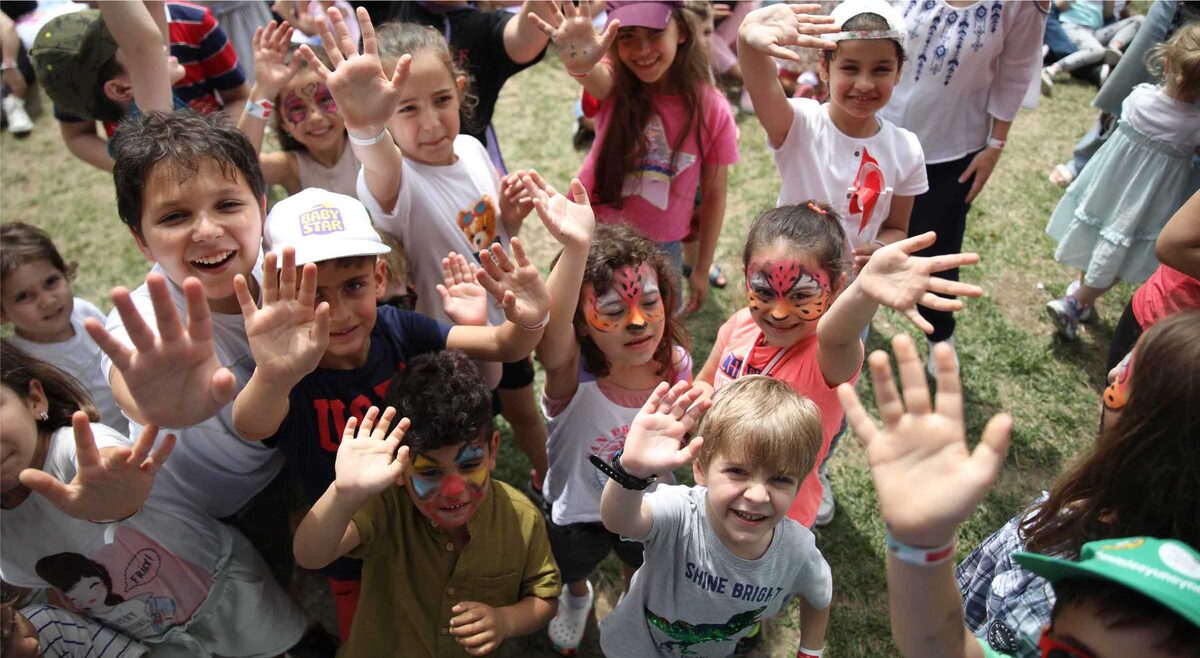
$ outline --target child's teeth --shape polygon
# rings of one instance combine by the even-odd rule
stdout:
[[[220,254],[204,258],[197,259],[196,262],[207,265],[210,265],[219,263],[226,259],[232,252],[227,251]]]

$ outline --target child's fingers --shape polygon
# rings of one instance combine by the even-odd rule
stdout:
[[[941,294],[974,297],[982,296],[984,290],[979,286],[937,277],[931,277],[926,288],[932,292]]]
[[[454,252],[450,252],[447,257],[443,258],[441,262],[443,274],[443,280],[445,284],[449,285],[453,283],[454,279],[452,268],[452,261]]]
[[[703,416],[712,405],[712,398],[704,397],[699,399],[687,410],[682,419],[685,433],[689,433],[693,431]]]
[[[573,178],[569,184],[570,200],[578,204],[590,207],[589,197],[586,189],[579,178]]]
[[[239,273],[234,277],[234,291],[244,318],[247,320],[251,319],[257,312],[257,306],[251,294],[245,277]]]
[[[962,309],[964,305],[961,300],[941,297],[932,293],[924,293],[918,302],[920,305],[930,309],[948,312],[954,312]]]
[[[359,425],[359,430],[356,436],[359,439],[369,438],[380,410],[375,406],[371,406],[364,415]]]
[[[900,334],[893,341],[893,350],[896,358],[905,405],[909,413],[923,415],[931,412],[931,402],[925,375],[925,368],[916,350],[915,344],[907,334]]]
[[[654,389],[639,413],[643,415],[655,414],[663,399],[668,393],[670,386],[667,382],[660,382]]]
[[[236,378],[228,368],[222,367],[214,372],[209,382],[209,395],[211,400],[217,405],[222,407],[234,398],[238,390],[238,383]]]
[[[261,46],[264,29],[262,26],[257,26],[252,39],[252,47],[254,51],[260,50]],[[273,29],[275,22],[272,20],[267,27],[268,30]]]
[[[405,84],[410,75],[412,58],[411,54],[404,54],[399,59],[393,71],[391,81],[391,85],[394,90],[400,90]]]
[[[935,330],[930,322],[923,317],[915,307],[909,307],[904,309],[900,309],[903,315],[911,322],[926,334],[930,334]]]
[[[513,260],[505,250],[501,244],[497,243],[492,243],[490,250],[490,255],[498,267],[505,273],[515,271],[516,267]],[[513,238],[511,242],[516,242],[519,238]]]
[[[878,433],[877,427],[862,405],[854,388],[851,384],[843,383],[837,389],[837,395],[845,414],[847,422],[854,432],[859,438],[864,447],[867,449]]]
[[[398,486],[404,486],[404,482],[403,478],[411,459],[411,447],[401,445],[396,451],[396,456],[391,465],[391,472],[393,479]]]
[[[510,241],[512,252],[518,267],[525,267],[531,265],[531,263],[523,247],[521,240],[517,237],[513,237]]]
[[[767,54],[776,58],[800,62],[801,58],[799,54],[792,50],[776,44],[768,44],[765,49]]]
[[[385,440],[385,436],[388,431],[397,412],[394,407],[388,406],[383,411],[378,423],[372,433],[372,438],[381,441]]]
[[[702,436],[694,436],[687,444],[681,448],[685,460],[684,464],[690,463],[696,460],[703,445],[704,440]]]
[[[72,489],[48,473],[34,468],[26,468],[19,473],[18,478],[20,483],[49,500],[54,506],[60,509],[64,509],[70,506],[74,499]]]
[[[284,248],[282,253],[278,295],[280,300],[289,301],[295,299],[296,289],[296,280],[295,251],[294,247],[289,246]]]
[[[357,418],[351,415],[347,420],[343,431],[342,442],[347,442],[353,440],[356,435],[355,429],[356,429],[358,422]]]
[[[262,301],[264,305],[271,304],[278,300],[279,294],[278,290],[279,286],[278,277],[280,273],[278,269],[278,253],[271,251],[265,254],[263,264],[262,272],[261,291]]]
[[[302,44],[298,50],[299,54],[305,60],[309,67],[317,73],[319,79],[323,82],[331,71],[315,54],[307,44]],[[326,50],[332,63],[336,67],[341,58],[335,59],[333,55],[336,49],[333,51]]]
[[[342,54],[348,58],[358,55],[358,48],[357,44],[351,35],[347,24],[339,8],[332,6],[327,8],[326,13],[328,21],[332,24],[332,30]]]
[[[87,318],[84,322],[85,330],[101,349],[110,359],[115,367],[120,371],[126,371],[130,366],[134,352],[112,336],[96,318]]]
[[[905,410],[903,401],[896,386],[888,354],[881,350],[877,350],[868,357],[868,365],[875,394],[876,406],[885,429],[897,424],[903,416]]]
[[[962,405],[961,382],[955,360],[954,351],[947,341],[936,343],[929,358],[934,360],[937,389],[934,403],[936,412],[941,415],[957,419],[962,419]]]
[[[71,420],[76,448],[77,460],[81,470],[85,465],[90,466],[100,464],[100,453],[96,446],[91,426],[91,422],[86,413],[79,410],[72,414]]]
[[[308,263],[303,266],[301,274],[298,301],[307,308],[312,308],[315,304],[318,273],[318,266],[314,263]]]
[[[899,247],[905,254],[911,254],[933,245],[936,241],[936,233],[932,231],[927,232],[898,241],[889,246]]]
[[[356,53],[350,52],[344,54],[340,49],[336,41],[329,22],[324,15],[319,15],[315,17],[315,21],[322,46],[329,57],[334,71],[350,56]],[[310,60],[308,54],[311,54],[311,49],[307,49],[302,45],[302,50],[307,50],[306,58],[311,65],[314,60],[318,61],[314,54]]]
[[[177,340],[184,334],[184,328],[181,322],[174,302],[169,293],[165,277],[158,275],[147,276],[146,282],[150,295],[159,336],[164,343]]]
[[[483,265],[480,269],[475,271],[475,279],[492,297],[498,300],[502,300],[506,289],[499,284],[496,277],[503,276],[497,271],[494,275],[492,271],[496,269],[495,264],[491,261],[486,250],[481,253],[481,258]]]
[[[434,287],[438,293],[444,307],[451,300],[448,289],[442,284],[438,284]]]
[[[329,336],[331,316],[330,306],[328,302],[322,302],[316,306],[314,317],[314,326],[313,335],[320,346],[323,354],[328,342]]]
[[[403,417],[395,425],[388,437],[389,440],[395,440],[398,442],[402,442],[405,434],[411,425],[411,420],[407,417]],[[392,409],[394,417],[395,411],[396,410]]]
[[[141,433],[132,446],[132,449],[128,459],[128,465],[135,466],[140,466],[148,457],[157,437],[158,427],[152,424],[144,427]]]
[[[549,38],[553,41],[556,25],[552,25],[535,14],[535,13],[531,11],[526,13],[527,20]],[[560,25],[562,19],[558,19]]]
[[[1005,412],[992,417],[985,427],[979,443],[971,454],[970,459],[972,470],[981,485],[988,486],[995,481],[1002,467],[1008,449],[1012,427],[1012,418]]]
[[[948,270],[953,268],[971,265],[975,264],[979,262],[979,255],[975,253],[966,253],[952,254],[930,257],[927,264],[930,272],[938,272]]]
[[[191,341],[204,342],[211,341],[212,337],[211,311],[208,305],[203,286],[199,280],[193,277],[189,277],[184,280],[182,287],[185,299],[185,307],[188,318],[187,333]],[[174,321],[178,322],[177,316]]]
[[[159,444],[158,448],[153,451],[148,460],[142,462],[139,466],[142,471],[157,472],[163,465],[172,452],[176,444],[177,438],[174,433],[168,433]]]
[[[358,20],[363,47],[364,54],[377,54],[377,39],[375,31],[368,12],[363,7],[358,7],[356,15]]]
[[[607,52],[617,36],[620,25],[619,20],[612,20],[608,25],[602,35],[600,49]]]

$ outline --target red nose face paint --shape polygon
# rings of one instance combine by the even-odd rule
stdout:
[[[439,495],[446,499],[454,499],[462,495],[466,488],[463,478],[455,474],[443,476],[439,490]]]
[[[800,262],[791,260],[752,262],[747,271],[747,289],[749,296],[749,306],[752,311],[767,310],[778,316],[795,315],[806,321],[816,320],[828,309],[831,293],[828,274],[823,270],[807,270]]]
[[[626,266],[614,271],[612,288],[598,298],[590,285],[585,288],[585,314],[589,323],[599,331],[608,333],[618,331],[627,326],[641,326],[662,320],[665,316],[665,309],[659,291],[656,273],[649,265],[643,263],[636,267]]]

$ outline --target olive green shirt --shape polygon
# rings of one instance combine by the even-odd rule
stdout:
[[[474,600],[497,608],[513,604],[529,596],[554,600],[561,591],[561,577],[552,555],[542,514],[525,496],[507,484],[492,479],[487,495],[467,525],[469,539],[465,546],[455,546],[448,532],[436,526],[415,507],[402,487],[391,487],[373,498],[353,517],[362,543],[350,554],[363,560],[361,593],[350,636],[337,655],[343,658],[468,656],[448,630],[454,604]]]

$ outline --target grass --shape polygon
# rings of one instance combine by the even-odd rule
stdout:
[[[1102,299],[1099,322],[1086,328],[1077,344],[1058,340],[1041,307],[1064,290],[1073,273],[1053,262],[1053,245],[1042,230],[1061,192],[1045,180],[1051,166],[1068,158],[1072,145],[1096,115],[1088,105],[1093,89],[1066,81],[1035,111],[1022,111],[1013,128],[1003,159],[969,216],[965,248],[981,253],[981,264],[964,271],[964,279],[984,286],[985,298],[971,301],[960,315],[957,334],[967,405],[968,434],[975,438],[990,415],[1004,409],[1016,418],[1012,447],[998,486],[963,528],[959,547],[963,553],[1038,496],[1070,458],[1092,440],[1104,377],[1102,366],[1112,330],[1133,289],[1121,285]],[[52,118],[43,111],[30,138],[0,137],[0,220],[26,221],[48,229],[67,258],[80,262],[74,293],[108,308],[107,292],[113,285],[137,286],[148,268],[117,216],[110,176],[75,160],[62,144]],[[832,467],[839,509],[833,525],[818,531],[818,544],[833,568],[836,586],[827,644],[830,657],[888,656],[897,654],[889,638],[883,558],[883,532],[864,455],[854,439],[844,440]],[[553,57],[510,80],[501,97],[495,121],[510,169],[535,167],[560,189],[578,169],[583,157],[571,149],[572,106],[578,90]],[[756,213],[773,205],[780,183],[759,125],[752,116],[739,116],[741,161],[730,170],[728,210],[717,256],[731,282],[725,291],[714,290],[705,309],[689,319],[695,362],[704,363],[720,324],[744,303],[740,258],[743,236]],[[793,655],[798,628],[794,606],[787,618],[768,627],[765,655]],[[899,315],[885,310],[876,316],[868,348],[887,349],[887,340],[899,332],[919,333]],[[556,244],[532,217],[521,234],[531,254],[544,269],[556,251]],[[528,464],[506,439],[497,476],[520,487],[528,483]],[[602,612],[615,602],[620,571],[610,560],[597,576]],[[527,655],[550,655],[543,641],[535,638],[515,644]],[[599,655],[593,627],[581,655]],[[870,383],[864,379],[859,392],[870,397]]]

